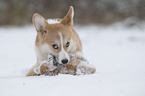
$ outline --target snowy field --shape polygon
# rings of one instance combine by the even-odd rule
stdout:
[[[135,27],[124,27],[119,24],[115,24],[110,26],[104,27],[92,25],[93,26],[76,26],[75,28],[79,35],[82,41],[83,45],[83,51],[85,56],[89,61],[92,64],[96,67],[97,71],[95,74],[91,75],[74,76],[70,75],[47,76],[31,77],[25,77],[26,72],[27,74],[28,69],[32,67],[36,63],[36,58],[34,50],[34,43],[36,35],[36,31],[32,26],[16,27],[0,27],[0,87],[0,96],[145,96],[145,27],[133,26]]]

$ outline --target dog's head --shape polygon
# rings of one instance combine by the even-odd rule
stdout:
[[[37,46],[41,47],[41,51],[48,53],[52,53],[56,58],[57,62],[63,64],[67,64],[70,60],[69,54],[68,54],[73,44],[73,42],[72,37],[74,33],[72,28],[73,22],[74,11],[72,6],[71,6],[66,16],[62,19],[55,19],[55,21],[58,21],[53,24],[51,24],[45,20],[42,16],[37,13],[36,12],[33,16],[33,23],[37,31],[37,35],[39,39],[38,40],[36,39]]]

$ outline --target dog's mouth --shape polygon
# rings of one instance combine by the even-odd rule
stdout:
[[[69,59],[63,59],[62,62],[59,62],[59,58],[51,53],[51,54],[53,57],[53,65],[58,66],[65,65],[69,63]],[[64,60],[64,61],[63,62],[63,60]],[[66,61],[65,62],[65,60],[66,60]]]
[[[56,66],[65,65],[69,63],[69,60],[67,58],[66,61],[64,61],[60,63],[57,57],[53,56],[53,64]],[[64,60],[65,60],[65,59],[64,59]]]

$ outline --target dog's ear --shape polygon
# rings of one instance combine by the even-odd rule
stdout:
[[[66,25],[72,26],[73,24],[73,22],[74,10],[72,6],[70,6],[70,8],[66,16],[62,19],[60,23]]]
[[[33,16],[32,20],[35,27],[38,33],[40,32],[42,35],[46,33],[46,28],[49,24],[47,22],[42,16],[37,13],[36,12]]]

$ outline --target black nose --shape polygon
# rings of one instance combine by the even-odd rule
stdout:
[[[68,59],[63,59],[62,62],[64,64],[68,63]]]

